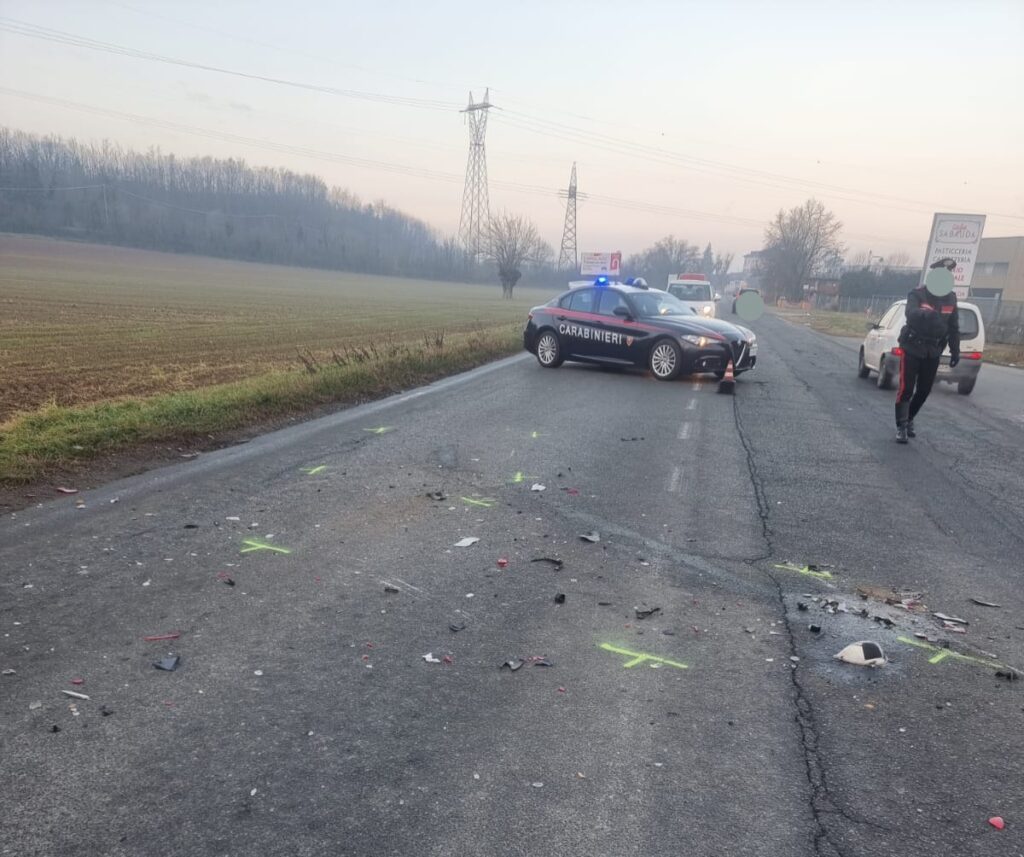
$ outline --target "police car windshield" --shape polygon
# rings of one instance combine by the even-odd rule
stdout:
[[[651,291],[644,293],[630,295],[639,317],[645,317],[692,315],[692,309],[672,295],[664,292]]]

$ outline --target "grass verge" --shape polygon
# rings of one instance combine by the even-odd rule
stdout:
[[[186,441],[258,424],[279,417],[302,413],[327,404],[357,402],[429,382],[517,352],[522,346],[520,325],[489,328],[486,335],[476,333],[446,338],[442,345],[389,343],[381,350],[366,346],[346,353],[337,364],[309,365],[306,371],[276,371],[237,382],[142,398],[128,398],[92,405],[70,407],[53,404],[13,417],[0,426],[0,484],[19,485],[43,478],[50,469],[67,466],[140,444],[157,441]]]
[[[807,326],[816,331],[832,335],[863,339],[867,332],[869,322],[875,320],[859,313],[850,313],[793,309],[774,309],[774,314],[791,322]],[[984,354],[985,362],[1012,367],[1024,367],[1024,345],[1018,345],[987,342]]]

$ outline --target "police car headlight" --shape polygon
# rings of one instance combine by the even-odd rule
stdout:
[[[701,311],[705,315],[710,315],[712,312],[712,307],[707,305],[706,305],[704,306],[703,306]]]
[[[692,334],[681,335],[681,340],[702,348],[709,345],[714,341],[710,338],[705,336]]]

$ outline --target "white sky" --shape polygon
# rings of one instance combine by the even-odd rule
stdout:
[[[195,155],[230,156],[318,175],[369,200],[382,199],[450,234],[458,229],[468,136],[458,109],[489,85],[493,104],[487,138],[492,209],[508,208],[532,217],[557,252],[565,209],[557,194],[577,160],[581,192],[595,195],[579,208],[579,250],[638,250],[668,233],[742,254],[760,246],[764,223],[778,210],[816,195],[840,216],[848,249],[923,254],[933,211],[986,213],[988,236],[1024,234],[1024,7],[1022,0],[844,2],[647,2],[335,2],[95,0],[0,0],[0,27],[18,21],[163,56],[306,84],[430,102],[429,108],[322,93],[0,32],[0,87],[98,109],[98,113],[0,91],[0,123],[25,130]],[[111,110],[241,138],[230,142],[103,113]],[[351,161],[352,157],[428,172],[417,177]],[[596,197],[630,200],[659,210],[607,205]]]

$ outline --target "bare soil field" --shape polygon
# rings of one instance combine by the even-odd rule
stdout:
[[[298,352],[324,363],[371,343],[420,343],[444,334],[496,331],[524,321],[526,308],[549,298],[549,293],[517,289],[515,301],[501,300],[500,288],[266,265],[73,242],[37,237],[0,234],[0,422],[47,404],[72,405],[187,390],[261,375],[274,370],[303,367]]]

